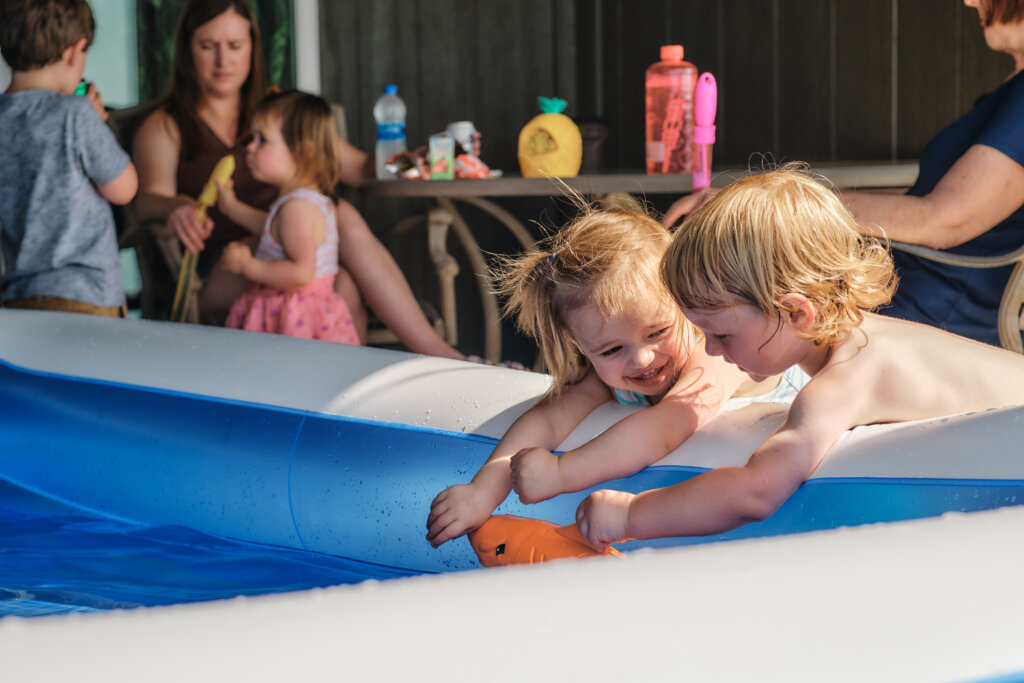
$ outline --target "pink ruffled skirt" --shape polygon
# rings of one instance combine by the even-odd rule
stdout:
[[[273,333],[303,338],[358,345],[359,342],[346,301],[333,290],[334,279],[332,275],[319,278],[300,288],[283,290],[253,283],[235,302],[225,323],[226,327],[251,331]]]

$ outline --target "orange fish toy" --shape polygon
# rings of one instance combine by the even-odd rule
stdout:
[[[587,557],[604,555],[623,556],[620,552],[611,547],[603,551],[596,550],[583,539],[576,524],[561,526],[542,520],[525,518],[509,515],[496,515],[490,517],[483,525],[468,534],[468,538],[482,565],[486,567],[506,566],[516,564],[530,564],[571,557]]]

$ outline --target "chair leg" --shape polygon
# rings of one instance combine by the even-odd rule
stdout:
[[[439,281],[442,311],[441,313],[445,328],[443,337],[447,343],[453,346],[457,344],[457,324],[455,290],[455,277],[459,271],[457,261],[447,251],[447,235],[453,221],[451,214],[444,209],[434,208],[428,211],[428,250],[435,267]]]
[[[1020,261],[1015,267],[1008,281],[1002,297],[998,317],[998,324],[1000,343],[1005,348],[1020,353],[1024,353],[1024,346],[1021,339],[1021,331],[1024,327],[1024,318],[1022,318],[1022,309],[1024,309],[1024,261]]]

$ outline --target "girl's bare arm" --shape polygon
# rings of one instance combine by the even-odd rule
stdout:
[[[480,525],[507,496],[511,490],[510,460],[519,450],[532,446],[539,446],[550,449],[556,447],[590,412],[609,399],[608,390],[592,371],[579,383],[569,388],[556,398],[546,400],[533,407],[517,419],[499,442],[490,456],[469,484],[456,485],[442,491],[433,501],[427,522],[428,532],[427,538],[435,547]]]
[[[310,202],[300,199],[294,199],[285,203],[276,214],[277,230],[286,258],[278,261],[266,262],[252,257],[242,268],[240,273],[248,279],[272,287],[283,289],[292,289],[306,285],[314,279],[316,268],[316,251],[323,238],[326,227],[323,215],[319,208]]]
[[[700,345],[693,351],[683,375],[669,394],[657,404],[630,415],[584,445],[557,456],[542,448],[531,449],[516,456],[513,466],[514,487],[523,502],[534,503],[564,493],[582,490],[603,482],[631,475],[656,462],[675,449],[718,412],[724,402],[747,376],[720,359],[707,356]]]

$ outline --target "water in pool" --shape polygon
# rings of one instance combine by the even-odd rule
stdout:
[[[128,524],[92,516],[21,489],[0,479],[0,616],[33,616],[194,602],[248,595],[257,595],[407,576],[409,572],[360,563],[316,553],[252,544],[211,536],[183,527]]]

